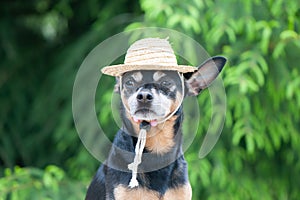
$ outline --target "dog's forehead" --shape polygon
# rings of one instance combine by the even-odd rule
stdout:
[[[132,78],[137,82],[156,82],[163,78],[169,78],[175,80],[180,80],[180,78],[177,72],[175,71],[170,71],[162,70],[164,71],[146,70],[141,70],[139,71],[134,71],[128,72],[123,75],[125,79],[126,78],[130,77]]]

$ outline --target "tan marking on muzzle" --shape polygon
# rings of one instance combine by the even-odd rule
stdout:
[[[176,97],[173,104],[171,104],[170,111],[170,113],[177,111],[174,109],[178,109],[181,103],[182,103],[181,98],[182,100],[182,95],[184,94],[182,94],[178,91],[177,90]]]

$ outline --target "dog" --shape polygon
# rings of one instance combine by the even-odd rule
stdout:
[[[187,163],[184,157],[182,147],[182,130],[183,116],[182,99],[187,96],[196,96],[210,85],[222,70],[226,62],[226,58],[219,56],[214,56],[203,62],[194,72],[180,73],[170,70],[135,70],[126,72],[116,79],[115,92],[119,93],[121,97],[121,105],[120,112],[123,125],[115,136],[111,150],[107,159],[99,168],[87,190],[86,200],[190,200],[192,197],[192,192],[188,177]],[[134,159],[135,149],[138,139],[139,131],[143,123],[149,126],[141,163],[138,168],[137,179],[139,186],[132,188],[128,186],[133,174],[128,170],[128,166]]]

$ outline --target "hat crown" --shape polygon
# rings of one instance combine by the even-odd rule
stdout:
[[[169,39],[151,38],[145,38],[147,39],[142,39],[137,41],[131,45],[127,51],[125,58],[124,64],[131,65],[150,65],[171,66],[177,66],[177,62],[176,57],[172,48],[168,40]]]
[[[184,65],[178,65],[177,62],[176,57],[172,48],[168,40],[169,39],[151,38],[142,39],[137,41],[131,45],[127,51],[124,62],[124,64],[113,65],[111,66],[107,66],[101,69],[102,73],[113,76],[121,76],[125,73],[130,71],[139,70],[161,70],[176,71],[182,73],[193,72],[198,69],[192,66]]]

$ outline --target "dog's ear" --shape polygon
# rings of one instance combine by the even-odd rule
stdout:
[[[199,66],[198,70],[192,73],[186,73],[184,74],[187,90],[186,95],[193,96],[194,96],[198,95],[201,91],[202,90],[208,87],[216,78],[223,68],[226,62],[226,58],[225,58],[221,56],[218,56],[210,58],[203,63]]]
[[[114,88],[114,92],[120,94],[120,78],[118,77],[116,77],[116,82]]]

